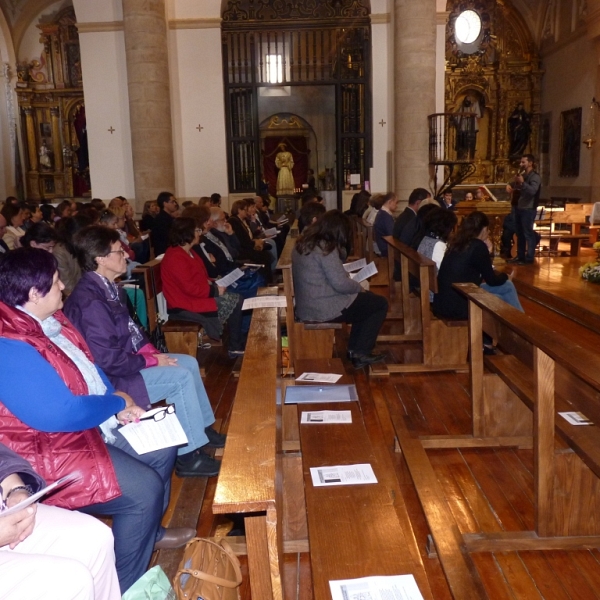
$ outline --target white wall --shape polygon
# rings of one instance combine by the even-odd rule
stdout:
[[[582,138],[591,100],[595,93],[597,60],[594,45],[584,37],[582,37],[543,58],[542,65],[546,72],[542,81],[542,113],[552,112],[550,145],[549,186],[542,191],[545,198],[553,196],[562,197],[578,197],[589,202],[590,194],[592,159],[592,152],[581,145],[579,177],[573,178],[560,177],[560,116],[562,111],[582,107]],[[597,134],[600,114],[596,114]]]
[[[169,33],[169,60],[171,79],[171,101],[176,177],[176,189],[178,197],[195,199],[217,192],[224,196],[228,196],[225,115],[221,49],[221,28],[200,28],[196,29],[172,29]],[[200,131],[196,129],[199,125],[204,128]]]

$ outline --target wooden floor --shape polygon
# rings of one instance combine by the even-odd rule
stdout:
[[[511,449],[487,450],[428,450],[429,455],[438,478],[445,490],[448,504],[462,532],[501,531],[533,529],[533,476],[532,451]],[[472,555],[489,597],[495,600],[512,599],[600,599],[600,552],[595,549],[588,551],[564,551],[485,553]],[[454,373],[393,375],[386,379],[369,379],[364,371],[354,372],[367,430],[371,436],[380,430],[375,404],[388,398],[398,403],[411,418],[419,434],[470,434],[471,417],[467,375]],[[192,479],[180,480],[174,476],[173,498],[164,522],[182,526],[196,526],[199,536],[217,536],[238,525],[212,515],[211,506],[216,480]],[[600,286],[579,281],[577,271],[579,265],[593,258],[593,253],[587,252],[579,258],[541,258],[535,265],[517,268],[516,279],[555,291],[572,300],[577,295],[584,305],[600,314]],[[228,419],[236,388],[236,380],[232,373],[234,361],[228,359],[222,348],[215,348],[198,355],[207,372],[205,384],[223,432],[227,430]],[[398,467],[398,476],[434,597],[441,600],[451,598],[438,560],[426,553],[427,526],[409,476]],[[286,598],[304,600],[312,598],[308,555],[285,556],[285,578]],[[419,350],[418,345],[405,344],[396,346],[382,345],[378,348],[398,360],[413,361]],[[174,576],[181,551],[162,551],[154,557],[165,569],[169,576]],[[581,326],[581,341],[596,349],[600,347],[600,336]],[[245,560],[241,557],[245,578],[241,591],[241,599],[251,599]],[[345,341],[342,333],[337,340],[337,352],[351,373],[351,367],[345,360]],[[535,312],[535,304],[523,301],[526,312]],[[390,445],[389,452],[399,466],[400,462]],[[385,293],[385,288],[372,288],[376,292]]]

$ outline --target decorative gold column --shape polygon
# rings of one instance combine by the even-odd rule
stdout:
[[[50,109],[53,144],[54,162],[54,171],[63,172],[63,158],[59,118],[59,111],[58,106]]]
[[[139,211],[146,200],[155,199],[160,191],[166,190],[175,192],[175,177],[172,132],[168,59],[167,26],[165,7],[165,0],[122,0],[123,6],[125,44],[127,69],[135,194],[136,205]]]
[[[29,169],[32,171],[38,171],[38,160],[36,140],[32,109],[30,108],[26,108],[24,109],[26,120],[27,144],[29,159]]]
[[[394,189],[401,202],[407,201],[410,192],[417,187],[429,188],[430,172],[428,161],[428,125],[427,116],[435,112],[436,27],[436,0],[394,0],[394,40],[395,88],[394,107],[395,122],[394,157]]]

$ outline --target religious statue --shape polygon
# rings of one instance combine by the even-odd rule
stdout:
[[[47,147],[45,139],[44,139],[41,146],[39,150],[39,161],[41,166],[46,169],[51,169],[52,167],[51,157],[50,157],[48,148]]]
[[[275,164],[279,171],[277,178],[276,191],[277,196],[290,195],[294,195],[295,185],[293,171],[294,163],[292,154],[286,150],[286,146],[284,143],[280,143],[277,148],[280,149],[275,158]]]
[[[482,116],[482,111],[478,100],[469,95],[466,95],[459,109],[459,114],[455,119],[455,124],[457,131],[456,144],[457,156],[459,160],[474,159],[475,155],[477,136],[479,129],[479,121]]]
[[[525,153],[531,132],[531,117],[524,109],[523,103],[519,102],[514,110],[508,119],[508,128],[510,144],[509,149],[509,158],[519,158]]]

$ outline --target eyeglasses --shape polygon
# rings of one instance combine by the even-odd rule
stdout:
[[[140,417],[140,420],[149,420],[151,419],[157,422],[164,420],[168,414],[174,414],[176,411],[174,404],[169,404],[168,406],[157,409],[151,414]]]
[[[126,251],[123,249],[118,249],[120,250],[110,251],[109,251],[107,255],[113,253],[118,253],[124,256],[126,255]]]

